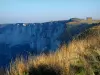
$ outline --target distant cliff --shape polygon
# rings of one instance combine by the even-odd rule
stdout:
[[[81,32],[82,32],[86,29],[92,26],[90,23],[90,25],[88,24],[72,25],[68,25],[67,23],[72,21],[68,20],[65,20],[63,21],[57,21],[42,23],[30,23],[24,24],[24,23],[8,24],[0,25],[0,66],[2,65],[6,65],[9,61],[17,56],[21,55],[25,56],[31,53],[32,54],[38,54],[43,53],[41,52],[47,53],[51,51],[55,51],[58,48],[64,43],[67,43],[71,41],[73,37],[74,36],[80,33]],[[1,61],[2,59],[2,63]]]

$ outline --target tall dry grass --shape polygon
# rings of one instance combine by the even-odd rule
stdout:
[[[98,31],[98,36],[93,34],[97,34],[97,33],[92,34],[92,33],[90,34],[89,32],[88,36],[86,36],[83,38],[82,39],[77,37],[77,39],[75,39],[70,43],[67,45],[64,44],[62,47],[57,50],[57,52],[48,54],[49,55],[44,54],[40,54],[42,55],[36,57],[34,56],[29,56],[27,61],[23,58],[17,58],[16,61],[10,64],[10,68],[7,72],[8,75],[100,75],[100,36]],[[89,31],[93,30],[93,31],[95,30],[91,29]]]

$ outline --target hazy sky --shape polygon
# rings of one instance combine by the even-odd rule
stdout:
[[[68,19],[73,17],[82,18],[89,17],[93,17],[95,19],[100,19],[100,0],[0,0],[0,23],[9,23],[24,22],[24,23],[27,22],[42,22],[55,20],[59,20]]]

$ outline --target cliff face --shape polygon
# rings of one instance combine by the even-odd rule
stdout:
[[[38,23],[23,24],[23,23],[14,24],[0,25],[0,66],[2,65],[6,65],[9,61],[17,56],[21,55],[25,56],[29,54],[30,53],[35,54],[39,54],[43,52],[48,53],[50,51],[55,51],[63,42],[67,43],[71,40],[74,35],[78,34],[83,31],[87,28],[88,28],[92,25],[83,24],[77,25],[66,25],[67,22],[70,22],[68,21],[54,21],[54,22]],[[1,61],[2,59],[2,63]]]
[[[22,25],[24,24],[16,24],[8,25],[2,28],[1,27],[0,35],[0,39],[3,39],[1,40],[0,41],[0,43],[4,43],[10,46],[8,47],[10,48],[17,45],[29,44],[30,48],[35,49],[38,51],[39,50],[44,50],[48,49],[49,46],[50,48],[50,49],[54,50],[60,43],[57,39],[63,32],[65,29],[65,24],[63,23],[53,22],[55,23],[49,22],[50,23],[35,24],[28,24],[25,26]]]
[[[22,54],[23,55],[27,55],[29,52],[32,53],[38,54],[44,52],[48,52],[49,50],[53,50],[53,51],[57,49],[61,42],[58,38],[59,38],[66,28],[65,21],[59,22],[60,21],[56,22],[52,22],[42,23],[37,23],[31,24],[31,23],[26,25],[22,23],[14,24],[10,24],[2,26],[1,24],[0,29],[0,56],[1,54],[4,58],[4,56],[8,56],[9,58],[10,59],[14,57],[16,57],[16,55],[18,55]]]

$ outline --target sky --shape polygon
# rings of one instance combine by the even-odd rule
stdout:
[[[92,17],[94,19],[100,19],[100,0],[0,0],[0,23],[18,23],[20,22],[27,23],[44,22],[48,21],[61,20],[66,20],[72,18],[80,18],[85,19],[87,17]]]

